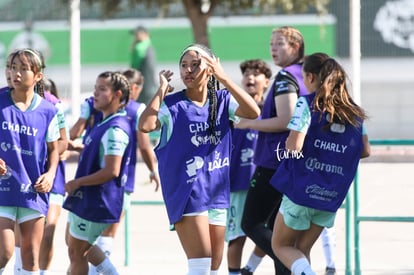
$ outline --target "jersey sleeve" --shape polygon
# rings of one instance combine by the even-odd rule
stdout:
[[[85,119],[85,120],[89,119],[90,115],[91,115],[91,111],[90,106],[87,100],[86,100],[82,102],[80,109],[80,118]]]
[[[160,148],[164,147],[168,142],[171,137],[172,133],[174,127],[172,117],[168,107],[165,103],[166,102],[162,102],[158,114],[158,120],[160,124],[161,128],[161,134],[159,139],[158,146]]]
[[[299,88],[295,78],[290,74],[287,72],[283,70],[281,70],[277,75],[273,85],[274,85],[275,97],[279,95],[291,93],[295,93],[298,94]]]
[[[362,135],[367,135],[368,134],[367,131],[365,124],[363,124],[362,127]]]
[[[112,127],[108,129],[107,130],[103,136],[101,142],[101,144],[103,148],[103,154],[104,156],[108,155],[123,156],[124,153],[129,142],[129,137],[127,133],[120,128],[118,127]]]
[[[163,129],[166,129],[166,135],[165,137],[168,141],[172,133],[173,125],[171,114],[167,105],[163,102],[160,107],[158,114],[158,119],[160,123],[161,127],[166,127]]]
[[[138,131],[138,129],[139,119],[144,110],[145,110],[146,106],[144,103],[142,103],[137,110],[136,117],[137,117],[136,122],[134,126],[134,131]]]
[[[62,103],[59,102],[55,104],[55,106],[58,110],[57,116],[58,120],[59,129],[67,128],[66,127],[66,122],[65,118],[64,111]]]
[[[232,121],[237,122],[240,118],[235,115],[235,113],[239,106],[238,102],[235,100],[233,96],[230,96],[229,107],[229,119]]]
[[[56,113],[55,115],[48,126],[48,128],[46,138],[46,142],[52,142],[58,140],[60,136],[58,118],[58,114]]]
[[[287,127],[288,129],[292,130],[306,134],[310,125],[311,121],[311,114],[309,106],[307,100],[303,97],[299,97],[298,101],[297,101],[295,109],[291,119]]]

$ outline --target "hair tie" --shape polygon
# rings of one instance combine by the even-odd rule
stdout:
[[[194,51],[198,53],[203,56],[207,57],[211,57],[211,55],[209,54],[203,49],[199,47],[195,46],[190,46],[184,50],[181,55],[182,57],[186,52],[190,51]]]
[[[40,57],[37,53],[30,49],[25,49],[22,51],[26,52],[31,53],[35,58],[38,63],[39,67],[40,65],[41,71],[43,68],[43,64]]]

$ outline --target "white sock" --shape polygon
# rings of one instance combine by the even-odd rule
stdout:
[[[6,268],[1,268],[0,271],[0,275],[2,275],[5,269]]]
[[[15,257],[14,268],[14,274],[16,275],[21,274],[22,268],[21,250],[20,247],[15,247],[14,250]]]
[[[234,271],[236,272],[231,272],[229,271],[228,275],[240,275],[241,273],[241,271],[236,271],[238,272]]]
[[[211,258],[209,257],[207,258],[198,258],[188,259],[188,271],[187,275],[210,275],[211,262]]]
[[[49,275],[48,270],[40,270],[40,275],[48,275],[48,273]]]
[[[252,252],[244,268],[249,271],[253,273],[261,262],[263,258],[258,256]]]
[[[39,269],[38,271],[30,271],[24,270],[23,267],[20,274],[23,275],[40,275]]]
[[[102,273],[104,275],[118,275],[118,273],[115,267],[109,259],[110,258],[106,257],[105,260],[98,265],[96,266],[96,270],[98,273]]]
[[[114,239],[113,237],[105,236],[100,236],[97,241],[96,245],[99,246],[106,256],[109,257],[112,251],[113,247],[113,243]]]
[[[320,235],[322,243],[325,258],[326,262],[326,267],[335,268],[335,258],[336,238],[335,230],[332,226],[332,228],[324,228]]]
[[[219,274],[219,270],[213,270],[215,271],[211,270],[210,273],[210,275],[218,275]]]
[[[316,275],[316,274],[311,268],[309,261],[305,258],[300,258],[293,262],[293,263],[291,267],[291,270],[294,275]]]

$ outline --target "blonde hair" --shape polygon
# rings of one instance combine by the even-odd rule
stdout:
[[[298,52],[298,58],[296,63],[303,59],[304,58],[305,50],[304,40],[303,36],[299,30],[293,27],[287,26],[283,26],[278,28],[273,29],[272,34],[277,33],[285,37],[289,44],[289,45],[294,46],[292,45],[297,44],[299,45]]]

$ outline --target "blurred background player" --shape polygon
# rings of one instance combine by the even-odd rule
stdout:
[[[142,26],[139,26],[130,32],[134,35],[134,40],[131,49],[131,54],[130,67],[136,69],[141,72],[144,78],[144,81],[141,95],[138,99],[138,101],[148,104],[151,99],[156,92],[158,88],[157,74],[156,67],[156,53],[151,41],[150,36],[148,29]]]
[[[251,129],[233,129],[232,136],[233,147],[231,153],[232,155],[230,165],[230,206],[227,215],[227,223],[225,239],[228,243],[227,256],[229,275],[244,274],[252,274],[260,263],[262,259],[266,254],[256,246],[251,254],[245,267],[241,270],[241,264],[243,249],[246,240],[246,236],[241,227],[241,223],[247,191],[249,187],[250,180],[253,175],[255,168],[253,161],[254,152],[257,141],[258,131]],[[242,76],[242,86],[247,93],[251,96],[260,107],[263,105],[263,96],[269,85],[272,72],[268,64],[263,61],[258,59],[244,61],[240,65]]]
[[[135,168],[137,160],[137,149],[139,150],[140,156],[146,165],[150,172],[148,181],[156,183],[155,189],[158,190],[159,182],[159,178],[155,170],[156,166],[156,158],[151,144],[149,138],[149,134],[138,130],[138,120],[140,115],[145,108],[145,104],[137,102],[142,90],[144,79],[141,73],[137,70],[130,68],[121,73],[127,78],[130,85],[130,99],[125,108],[127,115],[130,119],[131,127],[135,133],[131,138],[132,145],[131,153],[132,153],[129,165],[128,174],[128,179],[125,187],[124,210],[129,208],[131,201],[131,195],[134,191],[135,175]],[[102,118],[102,114],[93,108],[93,97],[85,100],[81,107],[81,116],[70,130],[70,136],[71,140],[75,139],[81,136],[84,131],[89,132]],[[97,240],[97,244],[104,252],[108,257],[112,254],[113,241],[120,223],[114,223],[109,226],[101,235]],[[94,267],[90,267],[89,274],[96,274]],[[80,147],[75,145],[76,148]]]

